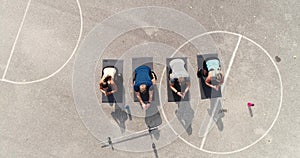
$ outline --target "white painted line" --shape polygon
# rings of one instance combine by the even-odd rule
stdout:
[[[230,60],[230,62],[227,70],[225,74],[224,81],[223,86],[222,84],[221,91],[223,92],[226,82],[232,66],[234,60],[242,37],[243,36],[239,35],[239,38],[235,48],[233,52],[233,54]],[[200,146],[200,150],[201,148],[202,150],[205,143],[207,136],[208,133],[211,126],[213,122],[213,120],[216,110],[218,104],[221,100],[221,98],[217,98],[217,100],[215,104],[212,112],[212,116],[211,116],[208,124],[206,128],[205,133]]]
[[[22,84],[22,85],[35,83],[43,81],[48,79],[52,77],[62,70],[68,63],[72,58],[76,52],[78,48],[82,35],[83,29],[83,16],[81,6],[79,0],[76,0],[78,6],[80,17],[80,28],[79,35],[77,40],[76,45],[72,53],[65,63],[57,70],[53,73],[50,75],[40,79],[31,81],[21,82],[9,80],[4,78],[5,76],[4,74],[1,81],[10,83],[15,84]],[[7,66],[8,68],[8,65]]]
[[[178,50],[184,46],[186,44],[193,40],[206,35],[222,33],[220,34],[226,34],[238,36],[243,38],[244,39],[245,39],[252,43],[261,49],[269,58],[277,72],[280,84],[280,100],[278,110],[274,119],[274,120],[270,126],[264,134],[259,138],[252,143],[243,147],[242,148],[230,151],[221,151],[223,152],[217,151],[213,151],[207,150],[203,148],[200,148],[191,143],[179,135],[176,131],[171,125],[164,112],[164,108],[162,108],[162,113],[164,118],[166,122],[172,130],[177,136],[179,138],[184,142],[195,149],[208,153],[212,154],[216,154],[223,155],[237,153],[247,149],[253,146],[263,139],[270,131],[272,129],[276,122],[278,118],[282,107],[283,95],[283,86],[282,79],[279,68],[278,67],[273,59],[269,53],[260,45],[251,39],[247,37],[237,33],[221,30],[215,30],[217,31],[212,31],[203,33],[196,36],[186,42],[182,45],[180,46]],[[173,55],[177,53],[177,51],[173,54]],[[161,91],[161,88],[158,90]],[[162,70],[165,71],[165,70],[166,69]]]
[[[210,127],[212,126],[213,120],[216,110],[218,103],[220,99],[221,98],[217,98],[216,104],[215,104],[213,109],[211,113],[212,116],[210,117],[208,125],[206,127],[202,140],[200,147],[200,149],[203,149],[204,144],[206,140],[206,138],[209,132]]]
[[[239,47],[242,36],[240,35],[239,34],[239,38],[236,46],[233,52],[233,54],[230,60],[228,68],[224,77],[224,82],[221,88],[221,90],[223,90],[226,84],[229,74],[231,70],[232,65],[236,55],[238,48]]]
[[[2,81],[5,77],[9,66],[11,61],[12,56],[14,52],[15,48],[17,42],[21,31],[26,17],[27,13],[29,9],[30,3],[31,5],[31,0],[29,0],[26,7],[25,12],[23,16],[22,20],[17,33],[16,37],[11,50],[9,58],[7,62],[6,67],[3,74],[2,79]]]

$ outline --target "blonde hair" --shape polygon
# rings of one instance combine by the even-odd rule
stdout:
[[[139,89],[141,93],[145,93],[146,91],[146,85],[145,84],[141,84],[139,87]]]

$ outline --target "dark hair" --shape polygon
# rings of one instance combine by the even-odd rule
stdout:
[[[112,76],[106,76],[103,81],[104,82],[108,83],[107,82],[112,79]]]
[[[103,81],[104,82],[100,83],[100,87],[103,88],[107,88],[109,86],[108,81],[112,79],[112,77],[110,76],[106,76]]]
[[[100,83],[100,87],[103,88],[107,88],[108,87],[108,83],[106,82],[102,82],[104,83]]]

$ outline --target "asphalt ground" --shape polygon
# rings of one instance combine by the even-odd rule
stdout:
[[[295,0],[283,1],[171,1],[127,1],[65,0],[61,1],[29,0],[20,1],[12,0],[2,0],[1,4],[0,79],[1,94],[0,105],[0,157],[155,157],[296,157],[300,154],[299,147],[299,97],[299,47],[299,2]],[[152,56],[154,70],[158,78],[155,90],[155,98],[149,110],[141,109],[140,105],[133,101],[132,77],[133,59]],[[218,54],[225,77],[221,98],[201,100],[199,81],[196,75],[197,69],[197,54]],[[168,102],[167,91],[166,58],[187,57],[187,69],[191,77],[191,86],[189,100],[178,103]],[[101,76],[102,62],[106,59],[123,60],[123,102],[116,104],[102,103],[102,97],[97,84]],[[247,106],[248,101],[255,104],[251,107]],[[112,145],[107,140],[111,137]],[[219,113],[225,108],[227,112]],[[149,132],[148,126],[153,127]]]

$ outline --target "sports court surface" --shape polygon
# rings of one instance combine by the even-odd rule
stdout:
[[[299,0],[275,1],[252,1],[240,0],[233,1],[217,0],[189,1],[165,0],[141,1],[135,0],[113,1],[85,0],[1,0],[0,21],[0,89],[0,157],[116,157],[277,157],[296,157],[300,154],[299,83],[300,74],[299,67],[300,16],[299,14],[300,4]],[[196,74],[199,65],[198,57],[206,54],[217,54],[225,74],[225,80],[221,89],[222,97],[202,100],[199,81]],[[191,87],[188,99],[177,104],[168,99],[166,67],[170,58],[182,58],[186,60],[186,67],[191,77]],[[145,111],[135,101],[131,82],[133,69],[140,64],[150,64],[158,77],[153,104],[149,110]],[[102,102],[102,96],[98,86],[102,68],[106,60],[113,60],[122,66],[122,100],[116,104]],[[255,104],[251,107],[247,106],[248,101]],[[218,112],[223,108],[226,112]]]

